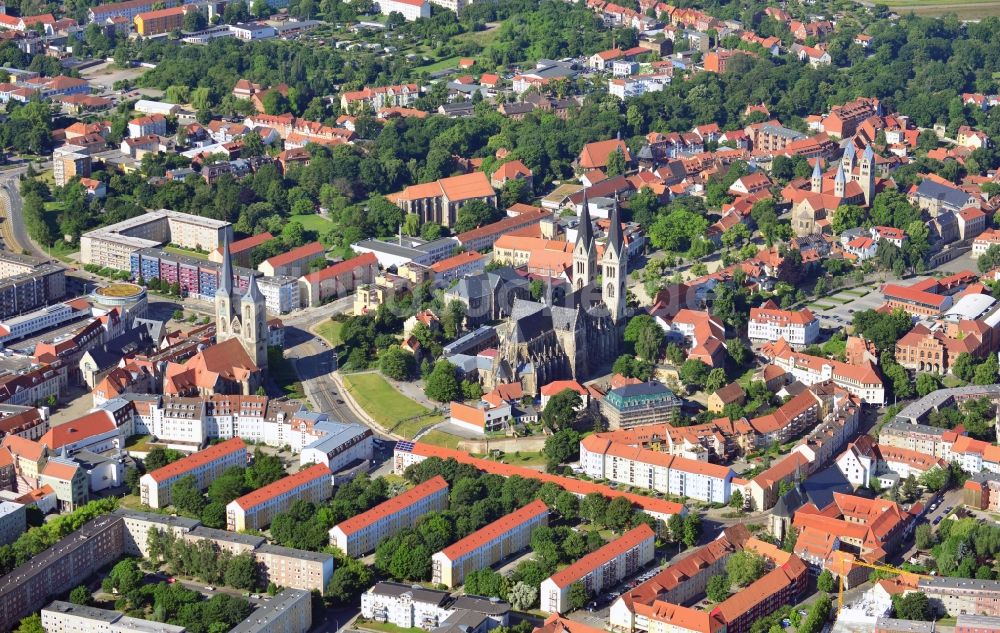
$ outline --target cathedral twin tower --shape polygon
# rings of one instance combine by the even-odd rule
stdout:
[[[234,302],[233,281],[234,275],[231,258],[228,236],[224,238],[223,253],[223,264],[218,288],[215,294],[216,322],[216,344],[232,339],[237,339],[259,370],[266,370],[268,360],[267,355],[268,333],[266,322],[266,301],[257,284],[255,277],[251,274],[246,292],[241,296],[237,295]]]
[[[618,204],[616,199],[613,210],[609,215],[609,231],[603,254],[600,259],[601,275],[601,299],[615,324],[622,322],[626,314],[626,299],[627,255],[625,247]],[[581,215],[576,243],[573,254],[573,287],[576,292],[581,293],[595,284],[598,264],[597,246],[593,233],[586,188],[584,189]]]

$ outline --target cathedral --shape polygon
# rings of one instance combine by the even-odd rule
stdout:
[[[537,395],[541,387],[554,380],[567,379],[584,380],[603,365],[617,358],[628,312],[626,301],[627,256],[617,203],[609,218],[610,226],[603,252],[599,259],[585,190],[580,224],[573,254],[571,278],[573,292],[566,297],[565,305],[554,306],[550,289],[544,302],[517,299],[507,320],[497,327],[499,346],[491,368],[483,376],[484,388],[488,391],[502,383],[519,382],[526,394]]]
[[[223,244],[223,264],[219,287],[215,294],[216,320],[216,343],[221,344],[232,339],[238,340],[250,359],[261,372],[266,371],[268,334],[266,319],[265,299],[258,287],[255,278],[251,276],[245,293],[234,297],[232,264],[228,238]]]
[[[856,156],[852,148],[848,148],[838,163],[833,179],[826,177],[822,170],[821,159],[816,159],[813,172],[806,189],[787,190],[786,197],[792,201],[792,228],[796,236],[801,237],[824,232],[837,208],[844,205],[871,206],[876,190],[876,162],[874,152],[869,144],[855,166]]]

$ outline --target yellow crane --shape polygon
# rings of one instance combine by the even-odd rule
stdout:
[[[884,571],[896,574],[907,574],[921,578],[930,578],[929,575],[912,572],[885,564],[878,564],[868,563],[857,558],[851,564],[879,571]],[[838,589],[838,614],[843,610],[844,570],[845,558],[841,557],[840,567],[842,572],[838,575],[839,586]]]

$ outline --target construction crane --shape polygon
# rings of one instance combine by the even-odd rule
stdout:
[[[931,578],[929,575],[912,572],[885,564],[876,564],[868,563],[856,558],[851,564],[875,570],[889,572],[895,574],[908,574],[920,578]],[[838,607],[837,614],[841,613],[843,609],[843,602],[844,580],[845,575],[844,570],[845,558],[841,556],[840,569],[840,573],[838,576],[839,585],[838,590]]]

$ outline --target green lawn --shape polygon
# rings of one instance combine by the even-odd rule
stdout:
[[[458,444],[463,439],[440,430],[435,429],[420,438],[420,442],[447,448],[458,449]]]
[[[289,217],[289,221],[298,223],[302,225],[304,229],[322,234],[328,231],[334,227],[332,222],[318,215],[298,215]]]
[[[434,72],[447,69],[456,68],[458,65],[460,57],[456,56],[440,60],[440,61],[423,66],[418,67],[417,70],[421,70],[429,72]]]
[[[207,261],[209,257],[208,253],[203,253],[193,250],[183,248],[171,245],[164,246],[165,251]]]
[[[341,344],[340,332],[343,326],[343,323],[339,321],[329,320],[316,327],[316,333],[326,340],[331,346],[335,347]]]
[[[942,383],[944,387],[949,388],[964,386],[965,384],[962,380],[952,375],[945,375],[942,379]]]
[[[129,437],[126,441],[125,448],[138,452],[149,452],[154,446],[151,441],[153,437],[150,435],[136,435]]]
[[[539,451],[535,452],[523,451],[516,453],[505,453],[503,457],[504,463],[519,466],[544,466],[547,462],[547,458]]]
[[[808,305],[808,307],[816,309],[824,310],[828,310],[832,308],[832,305],[816,302]]]
[[[852,295],[856,297],[862,297],[866,296],[870,291],[866,289],[847,289],[849,290],[844,290],[842,294]]]
[[[344,376],[344,384],[354,399],[374,420],[387,429],[402,436],[411,438],[422,429],[443,419],[441,415],[437,414],[404,396],[377,373],[365,373]]]
[[[364,621],[363,623],[360,619],[355,622],[358,629],[376,631],[380,633],[424,633],[423,629],[417,628],[408,628],[400,627],[391,623],[385,623]]]

